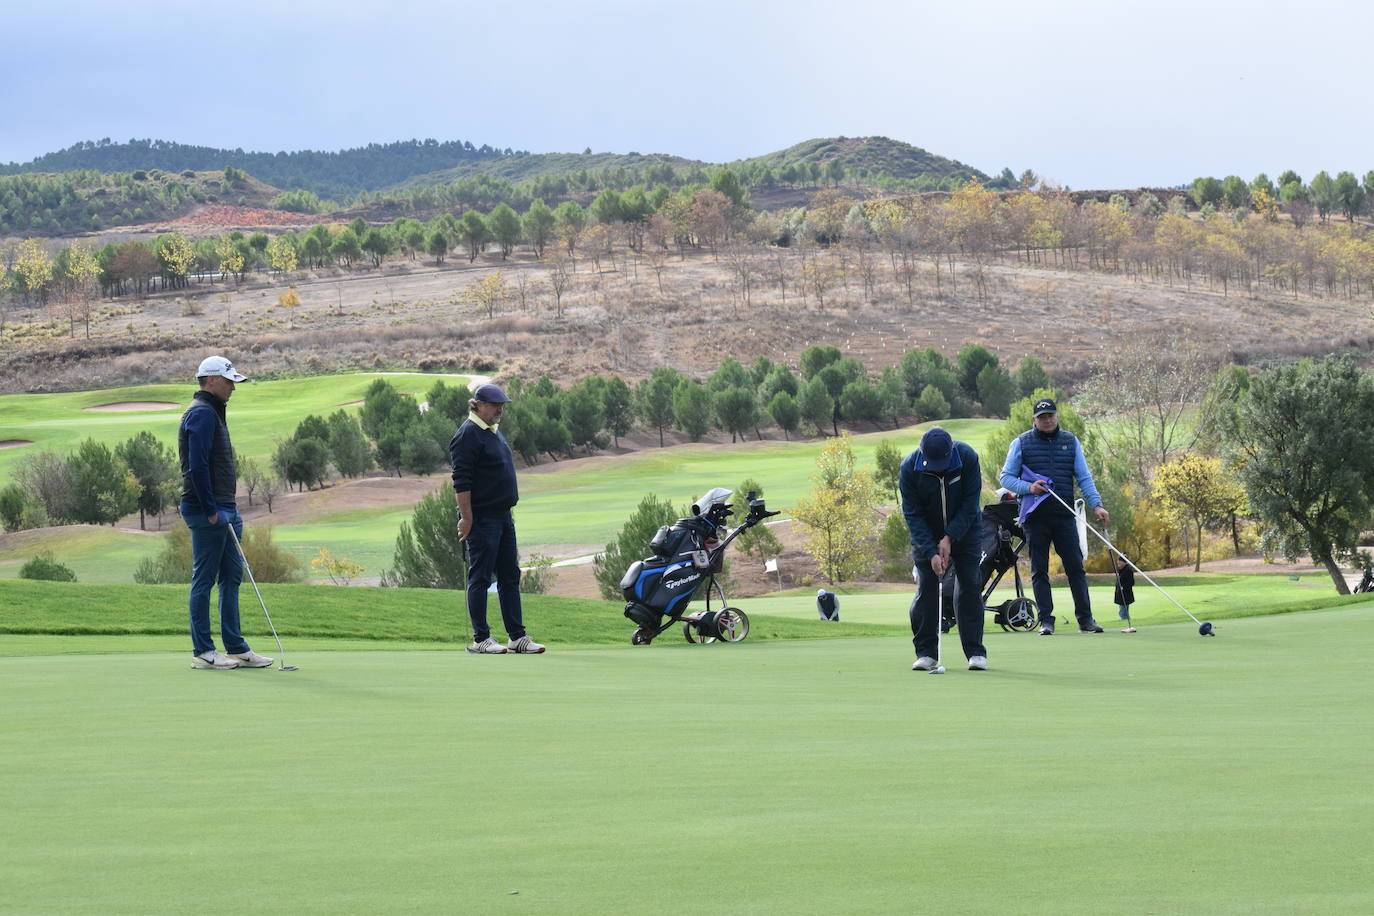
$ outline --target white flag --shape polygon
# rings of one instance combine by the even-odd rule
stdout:
[[[777,572],[778,568],[777,559],[770,559],[765,562],[764,566],[765,572]]]

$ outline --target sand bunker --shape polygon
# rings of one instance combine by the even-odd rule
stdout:
[[[23,446],[33,444],[31,440],[13,439],[9,440],[0,440],[0,449],[6,449],[22,447]]]
[[[176,403],[153,401],[137,401],[135,402],[123,402],[87,407],[83,410],[95,412],[128,412],[166,410],[178,409],[181,405]]]

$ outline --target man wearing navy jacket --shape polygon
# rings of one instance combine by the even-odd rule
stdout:
[[[912,670],[929,671],[937,667],[940,624],[939,582],[952,563],[958,587],[956,607],[958,631],[969,670],[987,670],[987,653],[982,641],[984,616],[979,568],[981,556],[981,475],[978,455],[968,444],[954,441],[948,432],[937,425],[925,433],[918,448],[900,465],[899,478],[902,508],[908,526],[918,590],[909,611],[917,659]]]
[[[534,642],[525,632],[519,588],[520,572],[515,528],[511,511],[519,498],[512,450],[497,428],[506,403],[511,399],[494,383],[479,386],[469,401],[470,414],[454,435],[449,446],[458,517],[458,538],[464,543],[468,560],[467,605],[474,636],[466,651],[476,654],[536,654],[544,652],[546,647]],[[504,645],[492,638],[487,619],[487,593],[493,578],[496,582],[502,618],[510,642]]]
[[[177,438],[182,484],[179,511],[191,532],[192,574],[189,601],[190,628],[193,645],[192,667],[206,669],[259,668],[271,666],[273,659],[253,652],[240,633],[239,590],[243,573],[243,560],[228,533],[230,525],[241,541],[243,524],[236,507],[237,480],[234,453],[227,425],[227,403],[237,383],[247,380],[225,357],[211,356],[201,362],[197,374],[200,387],[181,419]],[[209,620],[209,594],[217,582],[221,635],[227,655],[216,651]]]

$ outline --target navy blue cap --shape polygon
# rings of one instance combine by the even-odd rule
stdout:
[[[507,403],[511,400],[501,388],[497,385],[488,383],[480,386],[476,389],[473,396],[475,400],[495,404],[502,404]]]
[[[948,469],[953,451],[953,440],[949,433],[941,427],[936,426],[927,431],[922,437],[920,445],[920,457],[917,463],[919,470],[942,471]]]
[[[1033,409],[1033,415],[1037,417],[1043,414],[1057,413],[1057,408],[1055,402],[1051,399],[1047,398],[1043,398],[1035,402]]]

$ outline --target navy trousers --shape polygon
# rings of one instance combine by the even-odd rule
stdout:
[[[467,542],[469,564],[466,595],[474,642],[480,642],[491,635],[487,620],[487,599],[489,586],[495,579],[504,626],[509,638],[514,640],[526,635],[522,620],[522,607],[519,589],[520,571],[515,528],[511,511],[476,515]]]
[[[987,656],[983,641],[984,608],[981,595],[980,554],[972,550],[959,550],[957,544],[950,559],[955,571],[957,628],[965,657]],[[940,630],[939,578],[935,573],[928,560],[917,564],[918,589],[909,610],[915,650],[918,657],[936,657]]]
[[[1042,514],[1038,510],[1029,515],[1023,525],[1026,536],[1031,567],[1032,588],[1040,622],[1052,622],[1054,605],[1048,573],[1049,549],[1052,544],[1062,563],[1074,604],[1074,612],[1080,626],[1092,619],[1088,587],[1078,535],[1075,516],[1065,514]]]

